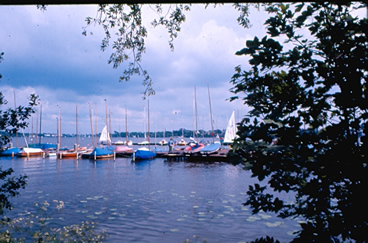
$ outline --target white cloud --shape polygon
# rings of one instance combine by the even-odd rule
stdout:
[[[86,37],[82,36],[82,29],[85,25],[84,19],[88,16],[95,17],[97,9],[96,5],[49,6],[45,12],[38,11],[35,6],[0,6],[0,22],[3,23],[0,29],[0,37],[3,41],[0,50],[5,52],[5,60],[0,65],[0,72],[4,77],[0,80],[1,88],[11,102],[13,95],[12,88],[16,89],[17,103],[27,102],[26,97],[35,91],[40,96],[43,103],[43,132],[56,132],[56,119],[59,115],[59,106],[63,119],[63,132],[75,133],[76,103],[78,105],[80,133],[90,133],[89,102],[98,117],[98,133],[102,128],[106,120],[104,99],[108,100],[108,108],[111,112],[113,130],[125,130],[125,104],[128,111],[128,130],[133,131],[143,131],[144,117],[143,108],[148,102],[142,100],[142,77],[135,75],[129,83],[118,83],[118,77],[123,71],[123,66],[115,70],[107,62],[110,52],[100,52],[100,45],[103,35],[101,26],[90,26],[87,31],[95,33]],[[245,58],[234,56],[235,52],[243,47],[246,40],[260,29],[246,30],[236,24],[237,13],[230,4],[205,10],[203,5],[193,4],[191,12],[186,13],[187,19],[174,42],[175,50],[171,51],[168,45],[169,36],[164,28],[148,28],[147,51],[143,57],[143,68],[148,70],[153,79],[156,95],[150,98],[151,129],[168,130],[183,128],[193,129],[193,92],[196,85],[200,129],[210,129],[208,94],[206,81],[209,81],[215,128],[225,128],[232,111],[242,109],[239,103],[226,101],[231,95],[229,81],[233,73],[233,67],[245,62]],[[145,22],[155,15],[148,5],[143,17]],[[177,111],[175,116],[172,111]]]

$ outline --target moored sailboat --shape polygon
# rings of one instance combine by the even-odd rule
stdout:
[[[134,152],[132,156],[133,156],[133,161],[140,160],[146,160],[155,158],[157,155],[156,153],[151,151],[147,148],[139,148]]]
[[[12,147],[14,148],[9,148],[4,150],[0,152],[0,156],[11,156],[13,157],[21,151],[21,149],[16,147]]]
[[[90,157],[88,158],[95,160],[101,159],[105,159],[114,158],[115,154],[114,149],[114,147],[110,146],[106,146],[104,147],[98,147],[94,148],[94,150],[90,153]]]
[[[224,139],[223,143],[226,144],[231,144],[233,143],[236,136],[237,130],[236,124],[235,121],[235,111],[233,111],[228,123],[226,130]]]
[[[107,145],[105,144],[111,144],[111,139],[107,129],[107,125],[105,125],[102,131],[99,139],[99,143]]]

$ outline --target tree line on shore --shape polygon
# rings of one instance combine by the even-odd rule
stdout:
[[[217,129],[213,131],[205,130],[200,130],[196,133],[191,130],[182,129],[178,129],[180,130],[164,131],[152,132],[148,133],[142,132],[129,132],[127,137],[132,137],[141,138],[149,135],[149,137],[187,137],[185,138],[194,137],[207,137],[205,138],[216,136],[220,137],[224,137],[226,131],[224,130]],[[24,137],[22,136],[29,137],[36,137],[37,134],[23,133],[18,133],[16,134],[12,134],[11,137]],[[113,137],[126,137],[127,133],[123,132],[114,131],[111,135]],[[55,137],[59,136],[55,133],[41,133],[37,135],[39,137]],[[71,134],[64,133],[61,137],[76,137],[77,134]],[[78,134],[78,136],[81,137],[91,137],[91,134]],[[0,135],[10,135],[4,132],[0,132]],[[101,136],[101,133],[98,133],[97,136]]]

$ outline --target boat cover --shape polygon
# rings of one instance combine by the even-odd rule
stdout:
[[[20,152],[21,150],[20,148],[14,147],[15,148],[10,148],[0,152],[0,156],[12,156],[13,153],[15,155]]]
[[[143,160],[150,159],[156,157],[156,153],[152,152],[148,150],[137,150],[135,153],[135,159],[139,160]]]

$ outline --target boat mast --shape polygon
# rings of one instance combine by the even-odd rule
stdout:
[[[149,109],[150,111],[149,106],[149,98],[148,101],[148,135],[147,133],[148,141],[148,147],[150,150],[150,113]]]
[[[33,143],[34,138],[33,129],[33,120],[34,116],[32,114],[31,127],[31,142]]]
[[[91,126],[91,130],[92,142],[92,146],[94,146],[94,139],[93,126],[93,122],[91,108],[90,102],[89,104],[88,102],[89,106],[90,121]]]
[[[17,128],[15,133],[16,139],[16,147],[18,147],[18,132]],[[16,111],[16,99],[15,90],[13,90],[14,92],[14,108]]]
[[[125,119],[126,133],[126,145],[128,145],[128,133],[127,118],[127,109],[125,104]]]
[[[195,134],[194,138],[196,139],[197,138],[198,128],[198,122],[197,115],[198,117],[197,108],[196,91],[196,87],[195,86],[194,93],[194,99],[195,103],[194,101],[195,109]]]
[[[144,138],[146,138],[146,129],[147,131],[146,124],[146,115],[145,104],[144,106]]]
[[[112,132],[111,117],[111,112],[109,108],[109,126],[110,130],[109,128],[110,133],[108,133],[108,137],[110,138],[110,144],[112,144]]]
[[[57,125],[57,139],[56,143],[58,146],[59,140],[59,119],[60,118],[56,117]]]
[[[41,130],[42,126],[42,104],[41,102],[40,109],[40,133],[39,144],[41,144],[41,138],[42,130],[41,132],[42,128]]]
[[[61,144],[62,132],[62,127],[61,123],[62,119],[61,118],[61,110],[59,106],[58,105],[59,109],[59,148],[61,148]]]
[[[214,142],[214,131],[213,124],[212,111],[211,104],[210,91],[208,81],[207,83],[208,89],[209,105],[210,109],[210,113],[211,125],[212,132],[213,144]]]
[[[94,114],[95,122],[95,135],[94,133],[95,139],[95,147],[97,147],[97,105],[95,102],[95,110]]]
[[[105,98],[105,105],[106,119],[107,134],[108,136],[109,134],[108,119],[107,106],[107,101]],[[107,142],[106,142],[108,146],[109,142],[108,140],[109,140],[107,137]]]
[[[78,130],[78,107],[76,103],[76,144],[78,149],[78,133],[79,135]]]
[[[38,137],[39,133],[38,130],[39,116],[39,109],[37,109],[36,125],[36,135],[35,144],[38,143]]]

